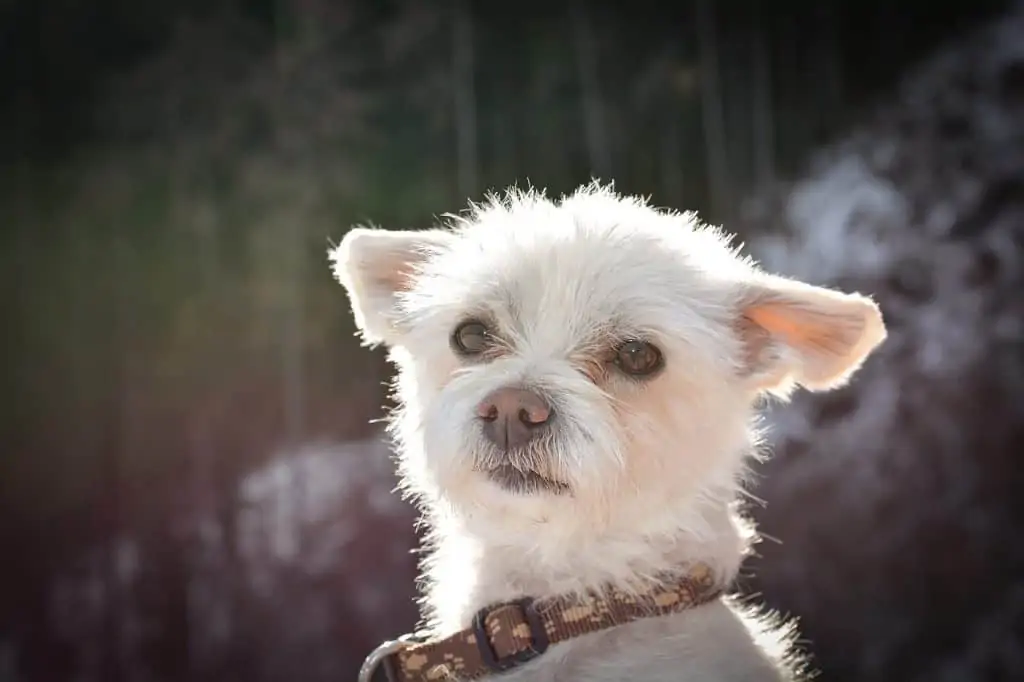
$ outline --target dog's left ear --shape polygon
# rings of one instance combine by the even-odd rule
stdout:
[[[345,235],[340,244],[329,253],[334,275],[347,291],[356,322],[365,344],[373,345],[393,342],[400,314],[401,294],[408,290],[421,264],[433,254],[445,249],[455,237],[453,233],[440,229],[413,231],[394,231],[372,228],[354,227]]]
[[[759,274],[756,279],[743,285],[737,322],[738,331],[742,346],[741,373],[756,389],[785,394],[795,383],[812,390],[829,390],[846,382],[875,348],[886,338],[886,330],[880,310],[872,300],[859,294],[849,294],[771,275]]]

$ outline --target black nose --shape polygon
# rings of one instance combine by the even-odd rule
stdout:
[[[537,394],[524,389],[506,387],[492,392],[478,405],[477,413],[483,424],[483,431],[486,437],[502,449],[513,449],[524,446],[537,436],[553,417],[553,411],[549,404]]]

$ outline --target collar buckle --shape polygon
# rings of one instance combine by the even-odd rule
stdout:
[[[534,599],[528,597],[523,599],[488,606],[478,611],[474,617],[472,628],[481,658],[485,666],[492,672],[502,672],[523,664],[543,654],[548,648],[550,644],[543,621],[537,611]],[[527,624],[531,635],[529,648],[504,657],[500,656],[491,643],[486,627],[486,619],[494,610],[511,606],[516,606],[523,615],[523,621]]]

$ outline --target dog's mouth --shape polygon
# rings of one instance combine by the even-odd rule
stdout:
[[[521,469],[511,465],[505,464],[484,470],[485,475],[493,482],[508,491],[520,494],[535,494],[539,493],[568,494],[571,490],[566,483],[545,477],[535,471]]]

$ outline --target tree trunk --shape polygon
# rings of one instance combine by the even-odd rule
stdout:
[[[128,313],[126,309],[125,288],[120,284],[128,279],[123,273],[124,253],[123,244],[117,243],[113,246],[118,252],[116,259],[117,265],[112,276],[111,324],[108,328],[108,347],[114,349],[112,366],[109,371],[108,398],[102,419],[104,425],[100,443],[105,470],[104,483],[107,493],[103,499],[102,530],[100,537],[105,550],[100,571],[104,597],[101,626],[98,633],[101,648],[100,673],[105,682],[120,682],[125,679],[124,653],[123,600],[123,587],[119,569],[119,547],[123,532],[125,480],[123,468],[124,458],[126,370],[125,361],[126,348],[124,331]]]
[[[571,26],[577,66],[582,95],[581,101],[587,149],[591,176],[611,180],[612,162],[607,123],[607,116],[600,90],[599,62],[597,46],[589,8],[582,0],[573,0],[570,9]]]
[[[771,59],[771,50],[765,39],[768,28],[763,25],[764,14],[761,0],[754,0],[754,20],[751,26],[751,70],[753,90],[752,122],[753,126],[753,146],[755,186],[760,189],[773,183],[775,174],[775,151],[774,106]]]
[[[468,0],[454,0],[453,34],[453,86],[456,142],[457,182],[460,202],[475,195],[479,183],[476,97],[474,73],[475,69],[473,25],[472,12]]]
[[[298,457],[301,446],[305,438],[306,415],[305,302],[306,295],[304,282],[306,263],[304,243],[300,235],[290,232],[287,246],[290,294],[284,314],[282,352],[283,398],[285,429],[285,439],[292,457]],[[306,545],[306,524],[307,512],[305,482],[296,468],[293,474],[291,484],[292,505],[290,523],[295,535],[300,554]]]
[[[728,217],[729,193],[728,147],[726,141],[724,114],[718,57],[718,39],[712,0],[696,0],[696,25],[698,36],[703,127],[705,136],[711,212],[715,221],[723,221]]]
[[[661,181],[664,195],[663,201],[669,205],[681,209],[683,201],[682,195],[684,179],[681,164],[682,151],[681,146],[681,127],[680,114],[674,98],[668,105],[669,110],[662,128],[662,139],[659,148]]]
[[[300,217],[297,225],[286,215],[276,227],[275,241],[279,238],[288,291],[279,314],[281,334],[280,341],[281,403],[284,421],[284,440],[289,456],[296,457],[305,436],[307,412],[306,360],[305,356],[306,292],[305,282],[306,258],[302,217],[308,214],[308,188],[302,187],[288,199],[293,208],[291,215]],[[289,121],[288,101],[280,101],[274,112],[274,153],[283,159],[285,167],[296,166],[302,168],[316,154],[316,150],[303,148],[287,140]],[[305,482],[295,467],[289,467],[291,478],[289,488],[289,502],[284,511],[283,525],[292,529],[300,556],[306,544],[305,524],[307,501]],[[275,50],[276,87],[282,91],[287,91],[293,69],[282,47],[288,41],[293,49],[303,50],[319,38],[315,22],[301,22],[294,38],[279,37]],[[301,10],[291,7],[287,0],[279,3],[278,26],[287,26]]]
[[[819,109],[821,117],[822,132],[827,135],[840,124],[844,94],[843,72],[841,60],[841,46],[839,42],[838,20],[837,16],[838,8],[828,3],[821,3],[816,8],[818,24],[818,51],[817,64],[821,74],[819,79],[821,96]]]

